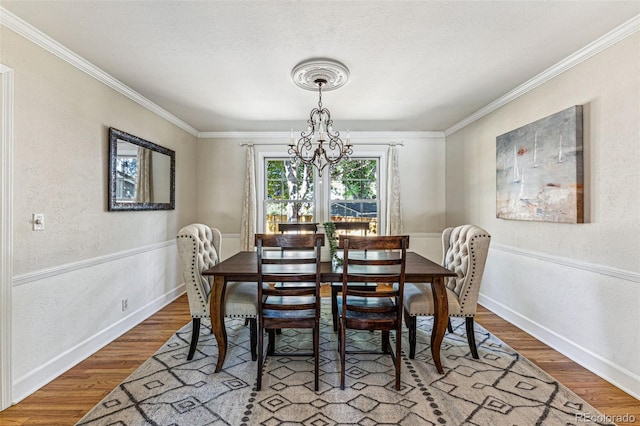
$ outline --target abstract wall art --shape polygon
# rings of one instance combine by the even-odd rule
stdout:
[[[583,122],[582,105],[574,106],[496,137],[496,217],[504,219],[568,223],[584,223],[583,174]]]

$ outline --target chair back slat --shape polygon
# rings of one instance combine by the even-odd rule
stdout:
[[[399,239],[403,239],[406,238],[407,250],[408,248],[409,240],[409,236],[382,236],[370,237],[347,235],[339,235],[339,248],[344,248],[344,239],[349,239],[349,248],[353,250],[397,250]]]
[[[280,233],[286,233],[290,232],[297,233],[309,233],[313,234],[317,233],[318,223],[298,222],[300,223],[282,223],[278,224],[278,229]]]
[[[319,235],[322,235],[321,241],[324,246],[324,238],[323,234],[311,233],[313,234],[256,234],[255,240],[257,246],[259,238],[262,243],[262,247],[281,248],[302,248],[313,249],[315,246]]]

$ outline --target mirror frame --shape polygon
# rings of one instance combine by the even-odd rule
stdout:
[[[137,211],[160,210],[175,210],[175,151],[164,147],[114,128],[109,128],[109,150],[108,191],[108,211]],[[116,201],[116,184],[117,144],[117,140],[122,140],[144,148],[147,148],[170,157],[170,201],[167,203],[151,203],[127,202],[125,203]]]

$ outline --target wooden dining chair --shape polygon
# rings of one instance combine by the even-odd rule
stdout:
[[[321,299],[320,292],[321,263],[320,256],[321,248],[324,244],[324,234],[256,234],[255,241],[258,259],[258,351],[257,391],[261,389],[264,362],[267,356],[314,356],[314,388],[317,392],[319,386],[319,335]],[[313,348],[312,353],[305,352],[291,353],[276,353],[275,348],[275,331],[289,328],[312,329],[313,336],[312,341]],[[269,338],[266,354],[263,348],[264,332],[268,332]],[[303,251],[286,251],[282,249],[306,249]],[[307,286],[302,284],[312,284]]]
[[[345,388],[346,354],[387,354],[391,356],[395,369],[395,386],[398,391],[401,386],[401,369],[403,296],[406,264],[406,254],[409,244],[409,236],[373,236],[369,237],[342,235],[339,240],[339,247],[343,249],[343,269],[342,292],[338,299],[339,310],[338,331],[338,342],[341,366],[340,379],[341,390]],[[347,350],[346,329],[375,331],[380,330],[382,334],[382,344],[381,351],[359,349]],[[380,283],[389,284],[385,289],[373,292],[349,285],[350,282]],[[395,331],[395,351],[391,348],[390,331]]]
[[[367,236],[370,229],[370,222],[366,221],[334,221],[335,231],[339,238],[340,235],[358,235]],[[331,296],[332,312],[333,330],[337,331],[337,322],[338,315],[337,308],[337,296],[341,289],[341,283],[331,283]],[[376,291],[377,285],[376,283],[351,283],[352,286],[359,286],[366,291]]]

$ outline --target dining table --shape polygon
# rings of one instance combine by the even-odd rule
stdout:
[[[218,350],[218,357],[215,372],[221,371],[227,353],[227,335],[224,320],[225,316],[224,301],[227,282],[241,281],[246,282],[258,282],[257,251],[242,251],[202,272],[206,276],[213,276],[210,298],[211,327],[217,342]],[[440,357],[440,347],[446,331],[448,322],[448,303],[445,283],[445,279],[457,274],[415,252],[407,252],[405,275],[405,283],[431,283],[435,311],[433,329],[431,336],[431,352],[434,363],[438,372],[443,375],[443,370]],[[342,267],[330,261],[321,262],[321,282],[335,283],[342,282]]]

